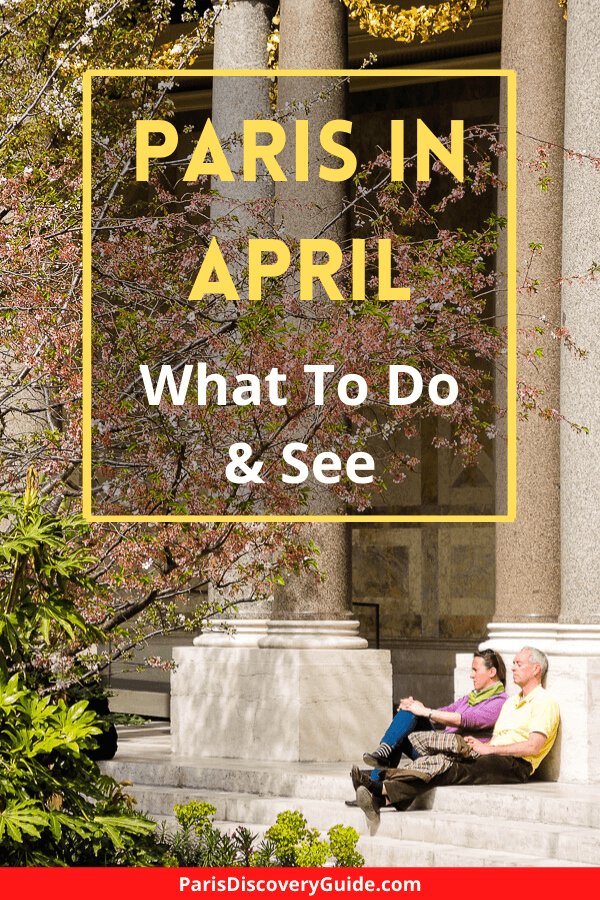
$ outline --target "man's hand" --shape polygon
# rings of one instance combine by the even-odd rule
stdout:
[[[531,732],[527,741],[508,744],[498,744],[484,743],[471,736],[465,737],[465,741],[469,744],[472,749],[481,755],[515,756],[519,758],[528,757],[534,757],[540,753],[546,740],[546,734],[539,732]]]
[[[480,756],[494,754],[494,747],[491,747],[489,743],[483,742],[472,736],[466,736],[464,739],[474,752],[478,753]]]

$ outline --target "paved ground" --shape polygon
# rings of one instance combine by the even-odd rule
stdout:
[[[119,748],[114,761],[132,763],[168,763],[174,766],[193,766],[197,764],[206,767],[254,771],[259,767],[266,772],[277,772],[283,769],[289,773],[320,776],[348,776],[350,766],[356,761],[332,763],[297,763],[259,760],[243,761],[225,758],[205,758],[198,760],[188,757],[171,754],[170,731],[168,723],[157,722],[138,727],[118,727],[119,737]],[[353,794],[348,777],[349,795]]]

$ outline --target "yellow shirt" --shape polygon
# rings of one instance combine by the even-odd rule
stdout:
[[[547,737],[538,755],[524,757],[531,764],[534,772],[553,746],[557,734],[560,716],[558,702],[540,685],[524,697],[521,693],[511,696],[503,706],[495,726],[490,745],[499,746],[526,741],[532,732],[541,733]]]

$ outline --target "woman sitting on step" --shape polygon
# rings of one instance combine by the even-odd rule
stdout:
[[[505,691],[506,670],[502,657],[490,648],[474,652],[470,676],[473,682],[474,690],[447,706],[436,709],[426,707],[422,702],[410,697],[401,700],[397,713],[376,750],[362,756],[367,765],[375,767],[369,776],[372,781],[378,781],[380,769],[397,767],[403,752],[413,760],[431,752],[437,741],[429,740],[426,732],[433,732],[436,726],[444,726],[444,734],[475,735],[482,741],[489,741],[502,707],[508,696]],[[354,765],[351,775],[355,789],[367,777]]]

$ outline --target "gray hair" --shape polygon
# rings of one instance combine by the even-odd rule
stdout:
[[[541,670],[540,675],[541,679],[543,680],[548,670],[548,660],[546,655],[538,649],[530,646],[524,646],[521,651],[529,651],[529,659],[531,663],[540,665]]]

